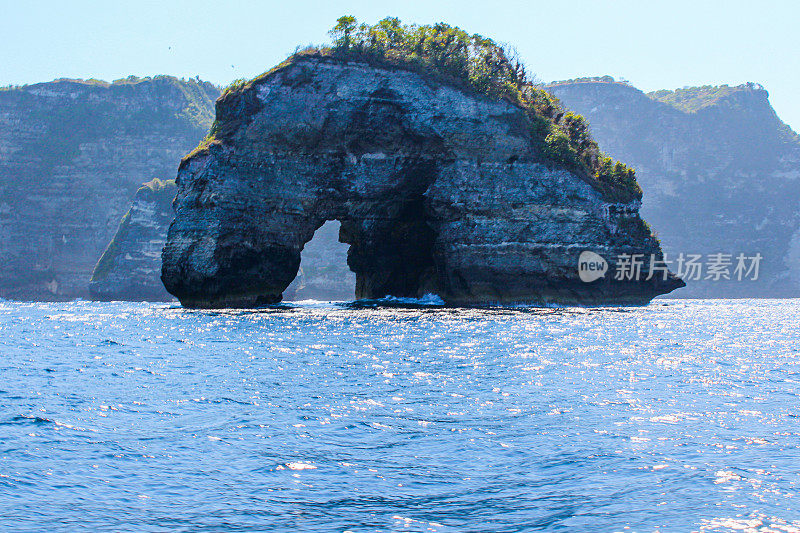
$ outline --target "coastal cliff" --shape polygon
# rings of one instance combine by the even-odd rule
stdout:
[[[110,83],[93,80],[62,80],[0,90],[0,266],[0,297],[13,299],[60,300],[89,296],[89,280],[98,259],[114,234],[134,195],[143,182],[158,177],[173,176],[178,162],[206,133],[213,117],[213,102],[220,92],[210,83],[160,76],[155,78],[130,78]]]
[[[687,286],[675,295],[699,297],[800,297],[800,138],[776,116],[769,102],[767,91],[755,83],[734,87],[697,87],[646,94],[635,88],[605,77],[555,83],[546,88],[567,106],[588,118],[593,136],[605,151],[633,165],[644,191],[642,214],[657,230],[667,258],[674,261],[680,254],[761,254],[763,258],[758,280],[687,280]]]
[[[89,285],[91,298],[97,300],[158,301],[172,300],[171,295],[166,292],[160,279],[161,267],[161,252],[166,239],[166,231],[173,218],[172,200],[175,196],[176,188],[174,180],[164,180],[154,179],[139,188],[128,211],[123,218],[114,236],[95,267]]]
[[[168,291],[189,307],[250,306],[277,302],[297,272],[302,248],[326,220],[341,221],[340,240],[349,244],[348,265],[355,274],[357,298],[437,294],[450,304],[529,303],[599,304],[604,303],[643,303],[684,284],[673,276],[634,281],[612,279],[618,255],[637,253],[660,257],[659,243],[638,214],[641,192],[634,182],[602,182],[553,157],[541,133],[541,121],[510,100],[483,95],[409,69],[312,53],[298,55],[265,75],[230,89],[218,100],[212,135],[180,164],[175,215],[163,253],[162,279]],[[590,284],[579,280],[577,266],[580,252],[591,249],[608,260],[610,274]]]

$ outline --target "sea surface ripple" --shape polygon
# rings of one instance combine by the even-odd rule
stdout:
[[[561,531],[800,531],[800,327],[800,300],[658,300],[643,308],[483,309],[306,303],[252,311],[193,311],[160,303],[0,303],[0,531],[404,531],[468,532]]]

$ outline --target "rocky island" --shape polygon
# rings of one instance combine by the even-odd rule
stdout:
[[[206,140],[180,163],[177,179],[176,213],[163,252],[162,279],[167,290],[188,307],[255,306],[277,302],[297,274],[302,248],[327,220],[340,221],[340,241],[350,244],[347,263],[356,276],[357,298],[437,294],[449,304],[531,303],[587,304],[640,304],[683,285],[674,275],[621,279],[609,275],[587,284],[579,280],[577,266],[580,253],[589,249],[608,260],[613,275],[616,258],[628,254],[661,257],[659,242],[638,214],[642,194],[631,169],[601,154],[580,117],[564,111],[553,97],[527,83],[522,66],[509,60],[493,41],[444,25],[406,27],[389,18],[369,28],[343,16],[334,30],[334,47],[302,51],[258,78],[233,84],[216,102],[216,119]]]
[[[161,267],[161,252],[166,238],[166,230],[174,216],[172,203],[176,190],[175,181],[155,178],[139,188],[134,197],[131,207],[122,219],[116,232],[94,269],[89,285],[90,295],[95,300],[158,301],[172,300],[171,294],[167,293],[160,279]]]

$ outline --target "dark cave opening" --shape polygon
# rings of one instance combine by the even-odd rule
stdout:
[[[390,296],[415,298],[436,290],[435,266],[433,252],[436,235],[428,223],[424,205],[424,197],[420,194],[406,198],[399,204],[395,204],[391,210],[394,215],[384,220],[372,220],[368,222],[346,221],[342,228],[342,240],[351,244],[348,260],[349,266],[356,274],[356,286],[355,293],[357,299],[375,299]]]

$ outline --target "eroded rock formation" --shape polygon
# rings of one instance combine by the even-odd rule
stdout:
[[[166,240],[166,231],[174,216],[172,204],[176,189],[174,180],[163,180],[154,179],[139,188],[128,211],[122,219],[114,236],[95,267],[89,285],[91,297],[97,300],[164,301],[172,299],[171,294],[167,293],[160,279],[161,267],[161,252]]]
[[[235,91],[223,95],[217,102],[216,140],[201,147],[182,162],[177,179],[176,213],[163,253],[162,278],[167,289],[190,307],[252,306],[277,302],[297,273],[302,248],[326,220],[341,221],[341,240],[349,244],[348,265],[356,275],[356,297],[412,296],[435,293],[451,304],[513,303],[518,302],[583,304],[642,303],[682,285],[676,278],[624,281],[612,279],[617,256],[625,253],[660,254],[659,244],[638,215],[639,200],[611,204],[589,181],[544,158],[533,139],[527,116],[514,104],[465,91],[406,70],[318,56],[303,56]],[[610,275],[589,284],[579,281],[577,258],[582,250],[594,250],[610,262]]]

